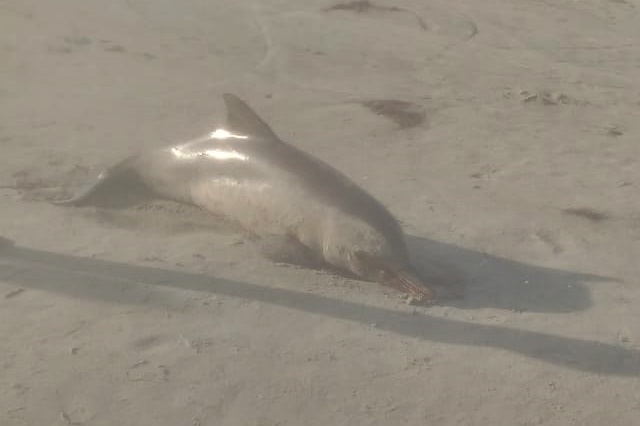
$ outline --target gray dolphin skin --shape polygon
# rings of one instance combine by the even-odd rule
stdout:
[[[426,302],[435,299],[435,293],[418,275],[410,261],[404,235],[398,222],[382,204],[333,167],[281,140],[267,124],[242,100],[231,94],[223,94],[227,112],[227,129],[221,129],[189,142],[134,155],[103,172],[91,186],[74,197],[55,204],[79,206],[88,205],[101,206],[106,199],[123,200],[134,195],[145,195],[191,204],[234,223],[251,235],[263,241],[272,260],[288,259],[290,263],[309,263],[395,288],[407,294],[411,300]]]

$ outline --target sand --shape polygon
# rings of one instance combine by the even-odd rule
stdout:
[[[640,67],[640,3],[636,0],[460,0],[332,3],[328,1],[156,1],[0,0],[0,237],[0,425],[225,425],[633,425],[640,419],[640,265]],[[453,277],[465,285],[465,298],[428,307],[407,306],[398,294],[379,285],[267,262],[249,242],[202,212],[165,201],[122,210],[57,207],[49,201],[74,193],[105,167],[138,150],[188,140],[225,122],[221,93],[228,91],[246,99],[283,138],[337,167],[385,203],[404,225],[414,258],[426,275]]]

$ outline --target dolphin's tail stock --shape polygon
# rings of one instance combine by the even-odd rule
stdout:
[[[129,206],[136,203],[142,198],[146,198],[150,196],[150,192],[141,181],[138,175],[130,165],[130,160],[128,159],[107,169],[100,174],[95,181],[89,184],[77,194],[67,199],[57,201],[53,201],[53,204],[64,206],[85,206],[108,207],[116,208]]]

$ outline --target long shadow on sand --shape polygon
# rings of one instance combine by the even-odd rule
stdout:
[[[379,329],[421,339],[453,344],[500,348],[568,368],[595,373],[622,376],[640,376],[640,351],[602,343],[492,325],[481,325],[434,317],[422,313],[411,314],[304,293],[188,273],[57,254],[13,246],[10,241],[0,238],[0,278],[25,287],[60,293],[75,297],[118,303],[150,303],[148,297],[140,297],[140,284],[149,287],[160,286],[184,289],[258,301],[297,310],[365,324],[375,323]],[[553,272],[548,271],[538,277],[553,277]],[[553,278],[560,283],[566,273],[560,273],[560,278]]]
[[[407,242],[416,266],[427,281],[461,283],[466,287],[466,295],[463,301],[447,303],[468,309],[495,308],[535,312],[562,313],[585,310],[592,306],[589,289],[582,283],[592,281],[620,281],[614,278],[530,265],[438,242],[423,237],[407,236]]]
[[[534,266],[431,240],[426,238],[408,235],[407,243],[415,264],[427,282],[464,286],[466,295],[463,301],[446,302],[451,305],[458,305],[466,309],[495,308],[536,312],[563,313],[585,310],[592,306],[589,290],[583,283],[590,281],[617,281],[613,278]],[[102,193],[99,202],[101,207],[91,214],[97,219],[117,227],[139,231],[149,219],[145,209],[151,208],[156,219],[162,214],[166,226],[171,227],[179,222],[190,223],[194,229],[211,230],[213,225],[225,230],[225,225],[219,223],[220,219],[213,221],[210,214],[196,207],[166,200],[154,200],[147,205],[139,201],[145,198],[145,189],[128,187],[124,191],[119,187],[112,193]],[[164,232],[161,228],[149,232]],[[233,229],[232,225],[227,225],[228,229]],[[139,210],[133,206],[144,207]],[[172,212],[179,211],[179,216]]]

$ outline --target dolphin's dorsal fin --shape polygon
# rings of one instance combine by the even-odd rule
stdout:
[[[236,96],[229,93],[224,93],[223,97],[227,110],[227,124],[229,131],[241,134],[274,140],[280,140],[268,124],[261,119],[256,112],[251,109],[248,104]]]

